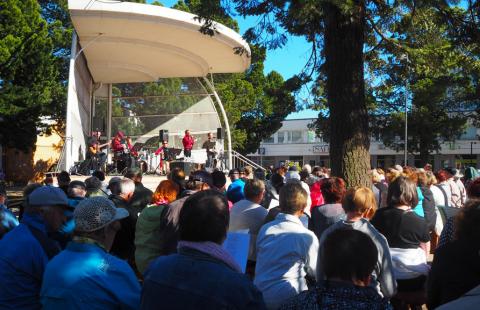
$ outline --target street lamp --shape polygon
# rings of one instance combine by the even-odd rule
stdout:
[[[409,60],[408,55],[407,53],[400,55],[399,60],[405,60],[407,72],[407,76],[405,80],[405,96],[404,100],[405,100],[404,104],[405,118],[404,139],[405,143],[404,144],[404,165],[408,165],[408,71],[409,73],[408,68]]]

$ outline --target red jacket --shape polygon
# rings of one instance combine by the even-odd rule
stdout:
[[[190,150],[192,149],[194,144],[194,140],[192,136],[190,135],[188,136],[184,136],[182,140],[182,143],[185,150]]]

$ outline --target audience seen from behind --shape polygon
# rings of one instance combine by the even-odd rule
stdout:
[[[403,176],[398,176],[389,186],[387,200],[388,207],[377,210],[371,222],[376,229],[387,238],[392,258],[394,273],[398,286],[398,292],[418,292],[423,290],[425,282],[429,269],[427,262],[427,257],[429,253],[430,237],[428,227],[424,219],[411,210],[418,204],[417,189],[416,184],[409,179]]]
[[[21,224],[16,227],[4,236],[0,241],[0,309],[41,309],[39,297],[43,274],[48,261],[61,251],[58,242],[50,238],[50,234],[58,231],[66,221],[65,211],[70,210],[67,197],[61,189],[50,186],[42,186],[37,188],[29,195],[27,204]]]
[[[263,199],[265,191],[264,181],[253,179],[247,181],[244,189],[245,199],[241,200],[234,204],[230,212],[230,222],[229,231],[237,231],[248,230],[248,234],[250,235],[250,244],[248,260],[252,262],[256,261],[256,251],[255,246],[258,233],[263,224],[268,212],[265,208],[260,205],[260,203]]]
[[[142,184],[142,171],[138,168],[129,168],[126,173],[124,177],[133,180],[135,184],[135,189],[134,193],[129,202],[130,208],[138,213],[140,213],[147,205],[151,203],[153,192]]]
[[[120,221],[121,227],[115,236],[115,238],[110,252],[119,258],[127,260],[132,267],[135,268],[134,258],[135,256],[135,249],[134,240],[136,224],[138,216],[138,209],[131,207],[130,202],[135,190],[135,184],[130,178],[122,178],[118,184],[120,193],[117,195],[111,195],[109,199],[113,202],[116,207],[126,209],[129,213],[128,217],[124,218]]]
[[[455,239],[436,250],[428,280],[428,303],[429,309],[434,309],[440,305],[448,302],[460,297],[472,289],[480,284],[480,221],[480,199],[470,199],[455,218]]]
[[[212,178],[210,172],[198,170],[192,173],[189,177],[189,179],[186,183],[186,188],[183,194],[185,196],[170,203],[164,218],[162,220],[162,224],[160,228],[161,239],[157,241],[160,245],[161,249],[160,250],[161,255],[168,255],[177,252],[177,246],[179,235],[179,230],[178,226],[179,220],[179,216],[185,202],[188,198],[190,196],[197,192],[211,189],[212,185]]]
[[[109,200],[103,197],[94,197],[81,201],[74,211],[74,218],[76,226],[73,241],[69,243],[67,248],[56,256],[48,263],[43,278],[43,283],[40,295],[42,306],[44,310],[53,309],[138,309],[140,302],[140,285],[131,268],[126,262],[108,253],[113,242],[115,235],[120,227],[119,220],[129,216],[128,210],[122,208],[118,208]]]
[[[179,168],[172,169],[167,180],[160,182],[154,193],[143,187],[141,170],[129,169],[124,178],[113,177],[104,185],[105,175],[97,172],[83,182],[78,180],[71,181],[67,171],[57,174],[59,189],[52,173],[46,180],[48,187],[30,183],[23,191],[24,200],[6,206],[6,188],[0,184],[0,309],[139,309],[167,308],[190,309],[237,308],[250,309],[390,309],[389,299],[395,309],[417,308],[428,302],[428,309],[476,309],[480,300],[480,270],[478,266],[480,249],[480,181],[476,168],[466,169],[464,179],[458,170],[446,168],[434,173],[430,170],[397,165],[387,170],[373,169],[371,175],[373,186],[348,188],[341,178],[331,177],[328,168],[305,165],[301,170],[295,166],[271,168],[265,185],[263,176],[249,168],[231,170],[229,175],[231,183],[226,191],[226,174],[217,170],[211,173],[202,170],[194,171],[185,181],[185,173]],[[250,241],[245,272],[222,246],[228,231],[250,234]],[[427,264],[430,242],[435,253],[431,269]],[[19,220],[8,208],[20,207]],[[145,285],[140,299],[140,284],[143,279]]]
[[[168,204],[175,201],[180,189],[176,183],[170,180],[163,180],[157,187],[153,195],[152,204],[143,210],[139,216],[137,221],[135,235],[135,261],[138,269],[142,274],[146,269],[150,262],[161,254],[160,240],[162,240],[161,235],[161,225],[163,220],[165,219],[168,208]]]
[[[439,239],[438,246],[439,248],[455,239],[455,216],[450,216],[446,221]],[[480,177],[470,182],[467,188],[467,200],[476,199],[480,199]],[[457,211],[459,209],[454,209]]]
[[[229,171],[229,176],[231,183],[228,188],[226,193],[227,197],[227,199],[233,203],[235,203],[245,198],[244,194],[244,190],[245,182],[240,176],[240,170],[238,169],[233,169]]]
[[[145,274],[141,304],[141,309],[155,309],[165,304],[171,309],[265,309],[262,295],[255,287],[249,278],[242,274],[240,268],[230,255],[221,246],[226,237],[229,223],[229,213],[227,201],[222,194],[214,190],[205,190],[196,193],[188,197],[180,211],[178,222],[179,234],[178,253],[160,257],[152,262]]]
[[[104,191],[102,181],[96,177],[94,176],[85,179],[86,190],[87,192],[87,197],[94,197],[98,196],[108,198],[108,194]]]
[[[307,194],[299,183],[287,183],[280,191],[280,207],[281,211],[272,222],[265,224],[260,230],[256,242],[257,256],[254,284],[262,291],[267,308],[276,309],[286,300],[303,291],[308,289],[306,277],[315,282],[318,251],[318,240],[314,233],[304,227],[300,219],[307,204]]]
[[[347,309],[371,310],[392,309],[387,299],[381,297],[375,289],[370,285],[372,273],[378,261],[377,247],[369,236],[360,231],[346,228],[334,230],[324,239],[322,253],[319,258],[322,262],[325,275],[325,280],[320,280],[315,288],[305,291],[287,301],[280,309],[285,310]]]
[[[317,277],[320,281],[325,278],[324,267],[324,263],[321,258],[324,249],[323,246],[325,240],[331,233],[340,229],[352,229],[360,231],[368,235],[374,243],[377,249],[378,256],[376,264],[371,277],[370,285],[376,289],[381,296],[388,298],[394,297],[396,291],[396,280],[394,275],[390,251],[386,238],[380,233],[373,226],[369,221],[373,216],[377,208],[377,203],[373,191],[366,187],[355,187],[348,190],[342,202],[342,206],[346,214],[346,219],[338,222],[329,227],[322,235],[320,241],[320,252],[317,267]]]
[[[346,191],[346,184],[343,179],[336,177],[332,177],[322,181],[321,188],[322,194],[324,198],[325,204],[315,208],[312,211],[311,220],[309,224],[309,229],[313,231],[318,238],[321,238],[322,233],[331,225],[345,218],[345,214],[341,204]]]

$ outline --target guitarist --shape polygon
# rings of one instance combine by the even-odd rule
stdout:
[[[208,133],[208,139],[203,143],[202,148],[206,149],[207,155],[206,168],[213,168],[214,166],[214,162],[217,151],[216,150],[216,141],[214,141],[213,135],[212,133]]]
[[[94,131],[91,136],[89,140],[88,147],[87,158],[93,158],[97,159],[97,163],[96,167],[91,167],[95,169],[92,170],[104,169],[104,165],[106,161],[107,157],[106,153],[102,151],[102,149],[110,145],[109,141],[103,144],[100,144],[100,140],[101,132],[99,131]]]

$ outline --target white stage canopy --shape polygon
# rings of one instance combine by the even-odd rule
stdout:
[[[248,45],[237,32],[217,23],[215,36],[209,36],[198,32],[202,24],[195,19],[195,15],[181,11],[153,5],[114,1],[76,0],[69,0],[69,7],[71,18],[90,71],[95,82],[110,83],[125,83],[155,81],[160,78],[181,77],[203,77],[210,73],[223,73],[244,72],[250,65],[250,50]],[[234,53],[235,48],[244,49],[244,53],[240,55]]]
[[[106,123],[106,138],[110,139],[117,120],[123,118],[114,115],[112,89],[115,84],[155,82],[165,78],[195,78],[204,85],[209,98],[217,104],[222,115],[223,127],[226,131],[228,166],[231,166],[231,139],[228,120],[220,99],[214,88],[213,83],[207,78],[208,74],[244,72],[250,65],[250,48],[238,33],[218,23],[213,23],[216,30],[214,36],[205,35],[199,31],[202,25],[192,14],[159,6],[110,0],[69,0],[68,5],[75,32],[73,36],[70,63],[66,125],[65,160],[60,166],[68,170],[76,161],[82,160],[86,152],[86,138],[92,129],[92,122],[95,115],[95,97],[99,89],[108,89],[106,96],[107,106],[105,111]],[[131,117],[147,119],[148,115],[135,114]],[[153,133],[157,126],[148,129]],[[218,124],[211,124],[209,131]]]

